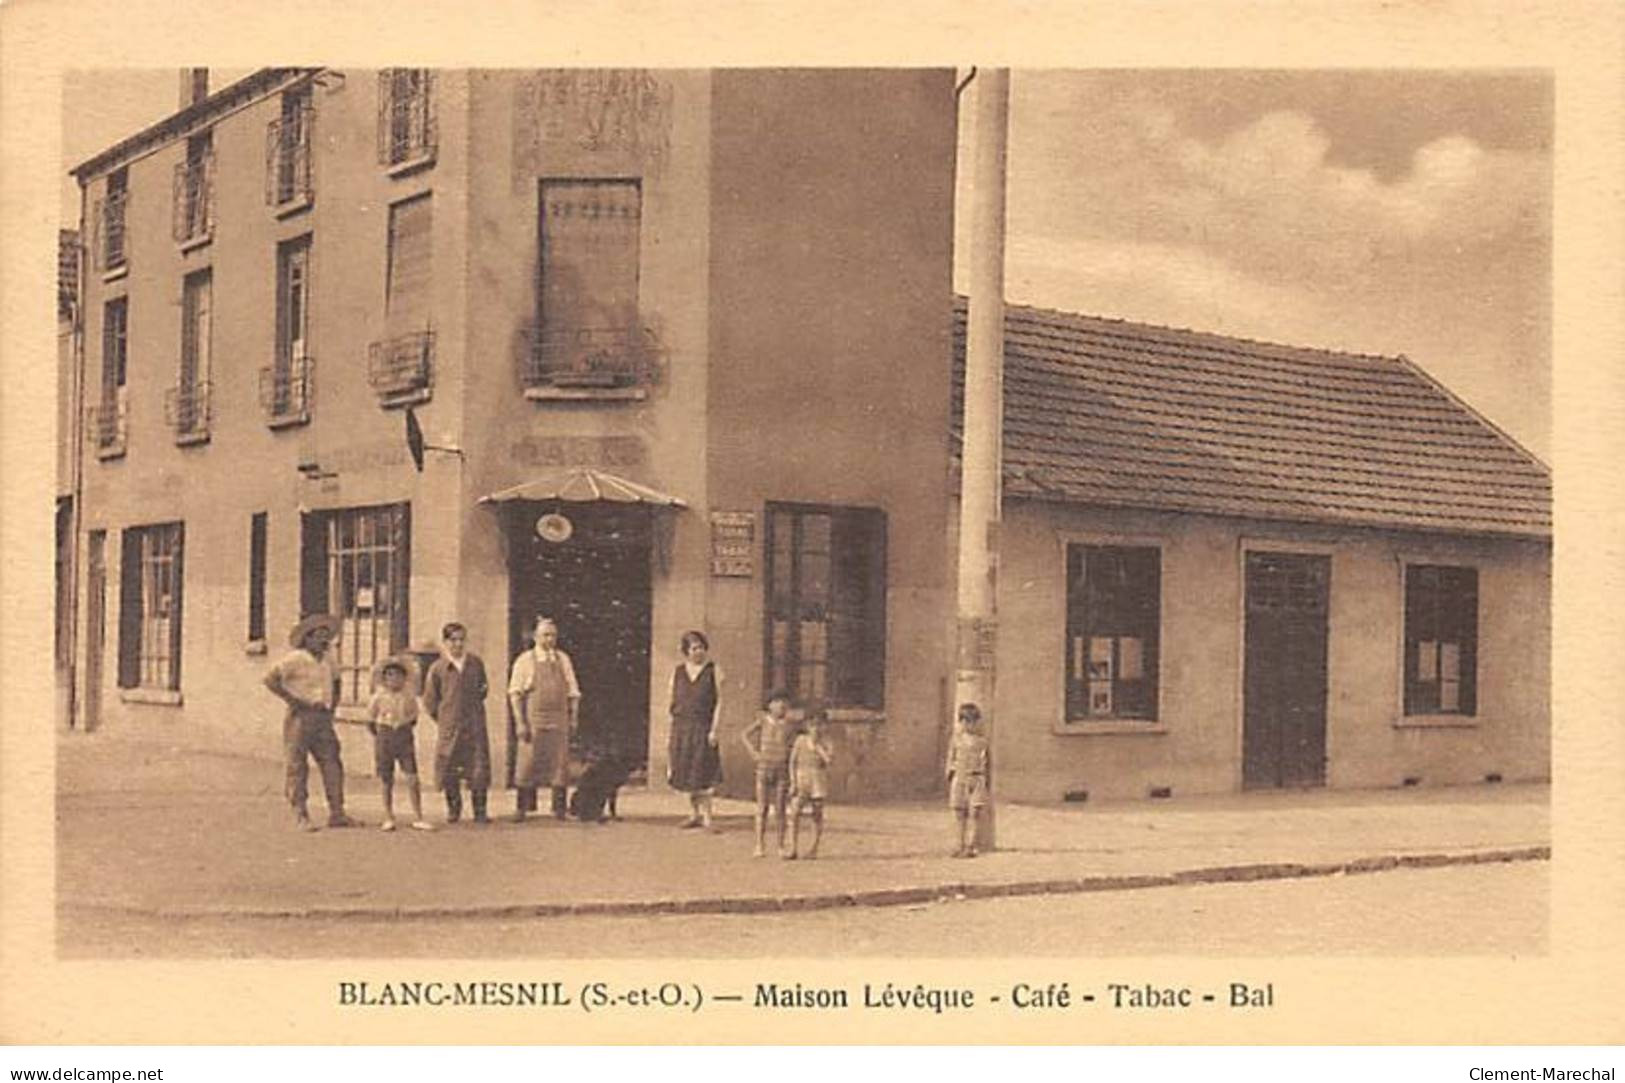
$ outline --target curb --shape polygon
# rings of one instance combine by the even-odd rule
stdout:
[[[706,898],[486,905],[482,906],[358,907],[303,906],[274,908],[192,907],[145,907],[113,903],[58,903],[62,908],[170,920],[242,919],[247,920],[331,919],[336,920],[514,919],[559,917],[785,913],[856,907],[882,907],[1053,894],[1077,894],[1202,884],[1246,882],[1364,874],[1401,869],[1550,860],[1551,848],[1546,845],[1453,853],[1428,853],[1374,856],[1327,863],[1265,863],[1199,868],[1160,874],[1120,875],[987,883],[956,883],[789,896],[739,896]]]

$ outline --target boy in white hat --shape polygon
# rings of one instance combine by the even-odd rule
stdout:
[[[301,619],[289,632],[291,651],[275,664],[263,680],[266,687],[289,706],[284,722],[284,747],[286,760],[285,793],[295,812],[297,827],[308,832],[316,830],[307,813],[309,757],[315,759],[320,770],[328,807],[328,825],[335,828],[356,825],[344,812],[343,772],[339,743],[333,727],[333,711],[339,695],[339,675],[328,653],[341,625],[338,618],[329,614],[313,614]]]
[[[395,768],[399,763],[413,812],[412,828],[432,832],[433,826],[424,819],[415,750],[415,726],[418,716],[417,696],[406,686],[407,666],[400,658],[389,658],[378,666],[383,686],[374,693],[368,707],[368,728],[375,740],[375,767],[380,784],[384,815],[382,831],[395,831],[393,792]]]

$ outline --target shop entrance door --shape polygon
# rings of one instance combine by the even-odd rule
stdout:
[[[1323,555],[1251,551],[1246,557],[1246,588],[1243,765],[1243,788],[1302,787],[1324,785],[1326,753],[1327,635],[1330,558]]]
[[[516,502],[508,513],[510,568],[510,660],[530,646],[535,615],[549,615],[559,627],[559,645],[571,657],[582,692],[580,735],[583,741],[609,747],[635,770],[645,769],[648,761],[652,587],[651,572],[651,510],[639,504]],[[549,514],[562,515],[569,525],[561,530],[558,520],[549,520],[546,531],[538,530],[538,519]]]

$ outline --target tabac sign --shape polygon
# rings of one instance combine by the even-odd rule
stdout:
[[[711,575],[721,577],[751,577],[754,573],[756,519],[754,511],[711,511],[710,516],[711,538]]]

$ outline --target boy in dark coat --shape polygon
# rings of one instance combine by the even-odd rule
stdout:
[[[475,823],[488,823],[487,798],[491,775],[489,742],[486,724],[485,700],[490,688],[482,660],[466,649],[467,629],[459,622],[448,622],[442,629],[443,654],[430,666],[422,696],[424,709],[438,727],[435,755],[436,779],[445,796],[448,823],[459,821],[462,811],[461,786],[468,785]]]

